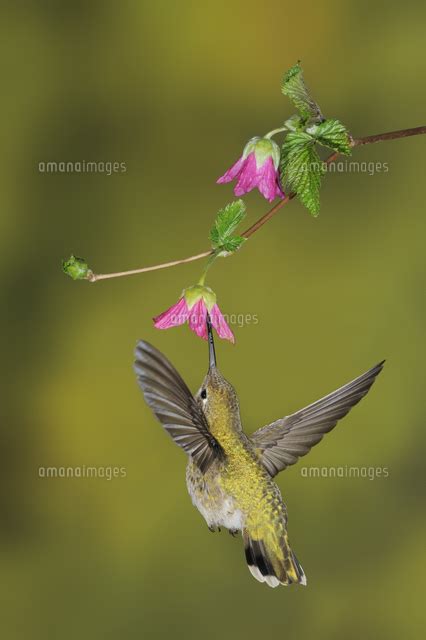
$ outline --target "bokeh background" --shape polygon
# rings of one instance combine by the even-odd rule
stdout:
[[[425,352],[424,169],[425,139],[418,137],[356,149],[353,160],[388,163],[388,173],[335,173],[324,180],[321,215],[316,221],[296,202],[285,208],[234,257],[213,267],[209,280],[225,313],[256,315],[257,321],[233,326],[238,343],[217,345],[220,367],[238,390],[247,432],[324,395],[385,357],[388,365],[370,394],[309,456],[278,478],[289,509],[289,538],[308,575],[308,587],[271,590],[252,579],[245,566],[241,540],[210,532],[186,495],[184,456],[162,431],[143,402],[132,372],[132,353],[137,338],[149,339],[169,356],[195,391],[207,366],[206,346],[185,327],[159,333],[150,319],[175,301],[183,287],[196,282],[203,264],[195,263],[146,275],[94,284],[72,281],[61,273],[60,262],[72,252],[85,256],[97,272],[115,271],[183,257],[208,248],[207,233],[217,209],[233,198],[231,186],[217,186],[214,181],[237,158],[246,140],[280,125],[294,110],[280,92],[282,73],[300,57],[310,87],[326,115],[342,119],[355,137],[424,124],[426,90],[424,44],[425,5],[420,2],[291,2],[242,0],[133,2],[88,1],[3,3],[0,44],[5,71],[1,104],[2,151],[0,239],[2,378],[0,469],[1,473],[1,628],[8,640],[51,638],[93,640],[112,638],[307,638],[419,638],[424,618],[425,515],[422,499],[425,434],[424,370]],[[128,171],[111,175],[40,173],[40,161],[124,161]],[[125,466],[125,479],[40,479],[40,466]],[[300,470],[305,466],[386,466],[387,479],[304,478]],[[246,198],[249,224],[267,209],[257,191]]]

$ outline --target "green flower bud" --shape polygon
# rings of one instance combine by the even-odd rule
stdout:
[[[85,260],[81,258],[71,255],[69,259],[62,262],[62,266],[63,272],[69,276],[74,280],[87,279],[91,272]]]

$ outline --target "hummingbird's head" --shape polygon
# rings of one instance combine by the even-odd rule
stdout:
[[[238,398],[235,390],[231,384],[226,380],[217,367],[213,336],[209,315],[207,317],[207,325],[209,348],[209,369],[199,390],[196,397],[198,402],[202,407],[210,426],[213,430],[215,424],[225,421],[229,424],[231,419],[236,425],[240,425],[239,416],[239,407]]]

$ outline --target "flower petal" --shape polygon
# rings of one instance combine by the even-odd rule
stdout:
[[[271,155],[262,166],[257,185],[261,194],[270,202],[277,196],[284,197],[278,183],[278,172],[275,168]]]
[[[258,180],[258,173],[254,151],[248,155],[239,177],[236,185],[234,189],[234,195],[240,196],[251,191],[251,190],[257,186]]]
[[[190,329],[196,333],[196,335],[206,340],[207,340],[207,329],[206,324],[207,312],[207,308],[205,304],[203,299],[201,299],[191,308],[189,316],[189,325]]]
[[[226,171],[217,181],[218,184],[221,184],[229,182],[236,178],[240,171],[245,161],[245,157],[240,157],[231,167],[231,168]]]
[[[227,339],[234,343],[235,339],[233,334],[220,310],[216,303],[212,308],[210,312],[211,323],[216,330],[219,337],[223,339]]]
[[[189,313],[187,304],[184,298],[180,298],[178,302],[174,305],[153,319],[155,327],[159,329],[167,329],[174,326],[178,326],[188,321]]]

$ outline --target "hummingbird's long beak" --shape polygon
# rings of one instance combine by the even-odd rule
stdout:
[[[207,326],[208,339],[209,347],[209,369],[216,368],[216,359],[214,341],[212,328],[209,314],[207,314],[206,322]]]

